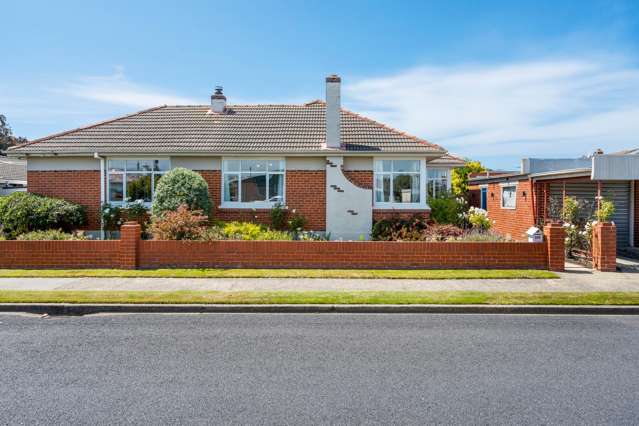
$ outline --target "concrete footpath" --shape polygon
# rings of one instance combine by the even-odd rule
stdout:
[[[181,290],[204,291],[387,291],[460,291],[545,292],[592,292],[615,291],[639,291],[639,272],[627,272],[605,273],[590,270],[576,265],[567,265],[567,271],[559,274],[561,279],[496,279],[474,280],[423,280],[401,279],[309,279],[291,278],[287,279],[214,278],[198,278],[194,279],[180,278],[0,278],[0,290],[66,290],[123,291],[176,291]]]

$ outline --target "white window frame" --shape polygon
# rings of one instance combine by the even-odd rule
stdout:
[[[286,165],[286,159],[283,157],[223,157],[221,160],[221,201],[220,208],[245,209],[268,209],[273,208],[276,204],[281,204],[285,205],[286,201],[286,176],[287,172]],[[281,201],[266,201],[243,202],[225,201],[225,174],[241,174],[241,172],[231,171],[226,171],[226,162],[233,160],[242,160],[265,161],[274,160],[283,162],[283,172],[271,172],[267,171],[267,182],[266,186],[267,192],[267,200],[268,200],[269,183],[268,180],[270,174],[279,174],[283,176],[283,192]],[[238,199],[241,199],[241,176],[240,178],[240,183],[238,186]]]
[[[446,189],[449,193],[451,192],[452,184],[451,176],[452,174],[452,170],[451,168],[441,167],[429,167],[427,172],[426,173],[426,184],[428,187],[428,183],[433,180],[440,181],[440,179],[432,179],[428,178],[428,171],[433,170],[442,170],[446,171],[447,174]],[[428,196],[428,188],[426,188],[426,193]],[[435,193],[435,197],[439,196]]]
[[[163,171],[150,171],[151,175],[151,183],[152,201],[143,203],[147,207],[151,207],[153,199],[155,198],[155,175],[163,175],[170,171],[172,167],[170,157],[107,157],[105,170],[104,172],[106,176],[106,195],[105,193],[106,202],[112,205],[120,206],[137,200],[127,200],[127,174],[145,174],[150,172],[130,171],[132,172],[127,171],[126,166],[126,161],[152,161],[161,160],[168,161],[168,169]],[[112,201],[110,198],[110,189],[111,183],[109,179],[110,175],[121,175],[123,180],[123,201]],[[124,161],[125,165],[124,170],[120,172],[110,172],[110,161]]]
[[[500,207],[503,209],[513,210],[516,209],[517,201],[517,190],[518,186],[517,183],[501,183],[500,186]],[[515,195],[514,200],[514,204],[511,208],[511,206],[505,206],[504,203],[504,196],[503,196],[505,187],[506,188],[511,188],[509,187],[514,187],[514,191]]]
[[[426,182],[427,174],[426,162],[425,158],[405,157],[374,157],[373,166],[373,207],[376,209],[416,210],[429,209],[426,196],[427,194]],[[420,162],[420,202],[418,203],[376,202],[377,178],[377,163],[385,160],[416,160]],[[391,181],[391,189],[392,187],[392,179]]]

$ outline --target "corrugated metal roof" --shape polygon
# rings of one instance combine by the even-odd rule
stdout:
[[[315,101],[304,105],[229,105],[224,114],[211,113],[209,105],[191,106],[163,106],[43,138],[11,149],[10,153],[69,154],[92,153],[208,153],[212,152],[227,153],[287,153],[325,151],[325,102]],[[342,110],[342,150],[354,152],[445,152],[441,147],[346,110]]]

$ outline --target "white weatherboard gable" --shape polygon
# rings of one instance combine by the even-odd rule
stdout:
[[[331,239],[358,240],[362,237],[369,239],[372,226],[372,190],[357,187],[346,178],[342,172],[343,156],[331,156],[326,158],[326,232],[330,233]]]

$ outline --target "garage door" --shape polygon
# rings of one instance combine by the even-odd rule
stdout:
[[[627,181],[602,182],[602,195],[606,198],[611,199],[615,205],[615,213],[612,220],[615,222],[617,229],[617,242],[618,248],[629,247],[629,225],[630,183]],[[583,183],[565,183],[566,196],[573,196],[584,202],[589,206],[584,213],[584,219],[593,215],[596,208],[597,183],[593,182],[587,182]],[[557,206],[560,210],[564,187],[564,183],[550,183],[550,189],[551,205]],[[557,211],[557,209],[550,208],[553,210]]]

